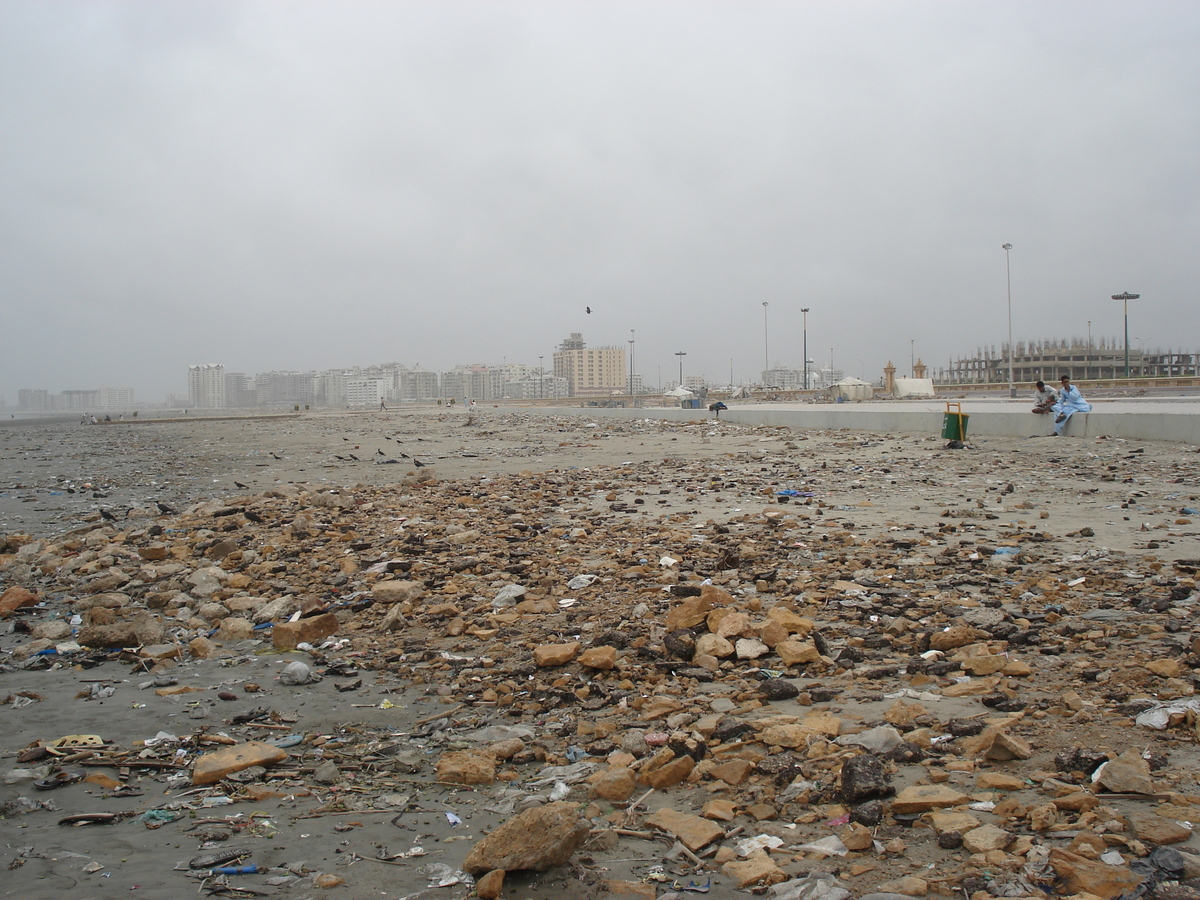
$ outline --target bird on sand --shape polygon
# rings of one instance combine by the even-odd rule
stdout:
[[[247,485],[242,483],[235,480],[234,482],[235,486],[241,489],[248,489]]]
[[[424,463],[414,457],[411,459],[416,467],[423,467],[427,465]]]
[[[167,515],[175,513],[175,510],[170,506],[161,502],[156,502],[156,506],[161,514]]]

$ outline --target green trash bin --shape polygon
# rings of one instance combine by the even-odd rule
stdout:
[[[944,416],[942,433],[941,437],[951,440],[965,441],[969,417],[970,415],[946,412]]]

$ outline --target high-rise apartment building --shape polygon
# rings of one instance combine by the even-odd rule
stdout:
[[[189,405],[196,408],[224,408],[226,404],[225,368],[222,364],[189,365],[188,378],[188,389]]]
[[[554,375],[567,381],[571,397],[604,396],[627,392],[629,382],[626,364],[626,350],[624,346],[588,348],[582,338],[581,333],[572,333],[569,338],[562,342],[553,357]]]

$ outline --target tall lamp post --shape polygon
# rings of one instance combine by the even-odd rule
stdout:
[[[683,358],[687,353],[683,351],[679,351],[674,354],[679,358],[679,386],[682,387],[683,385],[683,379],[682,368]]]
[[[539,399],[545,399],[544,390],[544,364],[543,366],[544,355],[539,355]]]
[[[635,341],[635,330],[631,328],[631,338],[629,339],[630,347],[630,364],[629,387],[629,393],[632,397],[634,393],[634,363]]]
[[[807,341],[807,314],[811,308],[802,308],[803,345],[802,349],[804,360],[804,389],[806,392],[809,388],[808,368]]]
[[[767,301],[763,301],[762,304],[764,311],[764,381],[767,377],[766,372],[770,369],[769,360],[769,334],[767,310],[769,305]]]
[[[1124,366],[1125,372],[1124,376],[1127,380],[1130,376],[1129,349],[1128,300],[1135,300],[1140,298],[1140,294],[1131,293],[1127,291],[1117,295],[1112,295],[1113,301],[1122,301],[1124,306]]]
[[[1011,276],[1010,259],[1011,243],[1004,243],[1002,247],[1006,254],[1006,270],[1008,305],[1008,371],[1009,393],[1010,398],[1016,398],[1016,391],[1014,383],[1013,366],[1012,308],[1011,299]]]

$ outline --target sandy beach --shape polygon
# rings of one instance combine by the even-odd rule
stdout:
[[[37,597],[0,624],[6,847],[4,896],[160,897],[219,887],[228,896],[468,897],[465,883],[430,888],[430,863],[457,872],[475,843],[525,808],[567,799],[591,833],[568,864],[505,878],[505,898],[697,897],[730,898],[815,871],[834,873],[855,897],[882,888],[916,896],[1009,891],[1016,885],[1072,893],[1050,849],[1089,852],[1081,833],[1122,856],[1119,871],[1160,844],[1196,849],[1189,830],[1168,840],[1139,821],[1165,805],[1164,823],[1200,816],[1196,738],[1183,715],[1161,732],[1134,724],[1137,712],[1191,696],[1200,467],[1194,448],[1149,440],[977,438],[961,450],[934,436],[795,431],[718,422],[599,421],[508,410],[426,410],[141,423],[24,425],[0,428],[0,591],[21,586]],[[1146,747],[1152,793],[1094,787],[1070,749],[1120,753]],[[244,741],[283,743],[287,759],[205,786],[192,783],[198,756]],[[269,606],[336,617],[336,630],[306,651],[274,647],[271,629],[238,630]],[[888,784],[856,796],[842,769],[864,749],[850,738],[878,727],[895,728],[903,743],[878,751]],[[78,645],[83,630],[138,622],[156,637],[120,651]],[[234,847],[263,872],[204,879],[187,862]],[[654,818],[666,810],[718,825],[719,836],[695,846]],[[449,784],[447,754],[492,759],[491,781]],[[959,799],[907,814],[893,804],[918,787],[956,788]],[[966,721],[1013,737],[1016,756],[973,745]],[[1058,809],[1052,830],[1029,812],[1083,790],[1097,802]],[[638,784],[623,800],[604,795],[594,779],[620,769]],[[957,846],[928,815],[944,807],[969,817]],[[99,735],[102,750],[41,751],[67,735]],[[280,681],[283,668],[298,660],[325,677],[299,686]],[[987,849],[968,838],[977,825],[1006,834]],[[58,770],[92,779],[34,789]],[[703,614],[680,620],[682,605],[716,597]],[[114,815],[74,827],[59,820],[84,814]],[[842,845],[829,852],[805,848],[833,835]],[[813,650],[789,663],[792,644]]]

